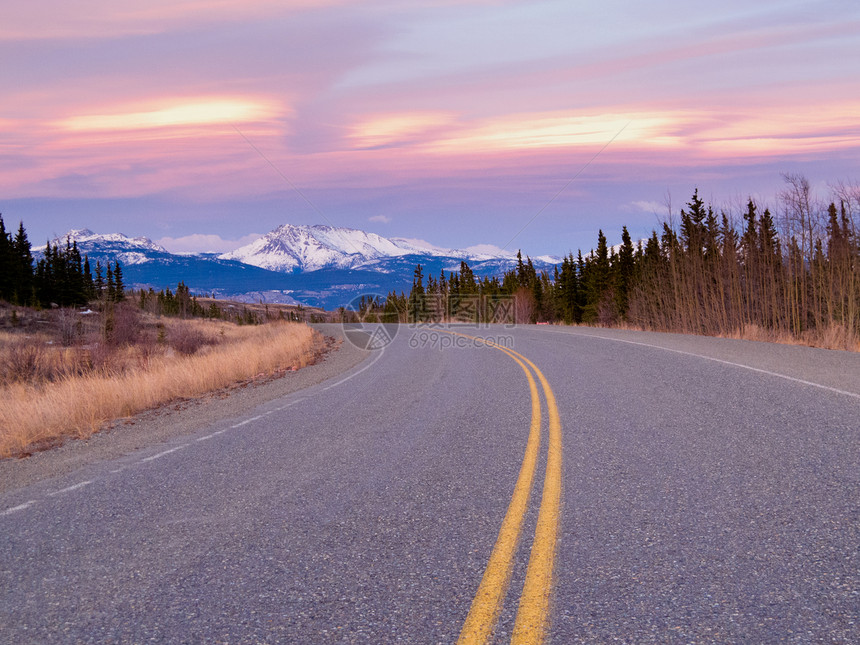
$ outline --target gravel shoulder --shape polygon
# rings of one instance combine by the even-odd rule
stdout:
[[[0,460],[0,494],[68,473],[90,464],[119,457],[145,447],[198,431],[225,417],[237,416],[262,404],[329,380],[353,368],[370,356],[370,352],[359,349],[345,339],[341,326],[337,324],[312,325],[326,337],[327,349],[313,365],[272,378],[243,383],[210,393],[202,397],[175,402],[128,418],[115,421],[112,425],[86,439],[78,440],[70,439],[61,446],[35,453],[25,458],[11,458]]]

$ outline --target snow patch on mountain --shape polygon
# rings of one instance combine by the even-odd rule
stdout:
[[[517,254],[491,245],[481,245],[460,249],[445,249],[419,239],[405,238],[387,238],[360,230],[319,225],[310,226],[306,225],[299,226],[284,224],[253,243],[217,257],[226,260],[233,260],[266,269],[283,272],[307,272],[327,268],[386,270],[376,266],[383,260],[411,255],[458,259],[473,262],[480,262],[492,260],[513,260]],[[543,256],[540,260],[550,263],[558,261],[550,256]]]
[[[157,244],[147,237],[129,237],[120,233],[104,234],[97,234],[88,229],[75,229],[68,232],[60,239],[64,242],[67,239],[77,242],[79,246],[84,243],[91,244],[97,244],[106,246],[112,244],[119,244],[124,245],[130,248],[137,248],[143,251],[150,251],[162,253],[167,253],[165,248]]]
[[[428,255],[442,257],[447,257],[456,251],[439,247],[421,239],[409,238],[391,238],[391,241],[400,248],[411,252],[411,254],[422,255]]]
[[[357,268],[375,259],[407,255],[414,251],[402,248],[393,241],[375,234],[353,229],[339,228],[321,225],[310,226],[306,225],[298,226],[286,224],[281,226],[255,241],[234,251],[220,255],[219,259],[232,260],[271,270],[285,272],[298,271],[305,272],[328,268]]]
[[[53,242],[60,246],[65,245],[67,240],[75,243],[82,254],[89,255],[109,256],[127,265],[141,264],[153,261],[152,254],[167,254],[167,250],[146,237],[129,237],[120,233],[98,234],[85,228],[71,230]]]

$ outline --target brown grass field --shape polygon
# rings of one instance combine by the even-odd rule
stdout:
[[[277,321],[255,326],[238,326],[228,322],[155,318],[124,304],[114,312],[109,334],[105,332],[104,313],[82,318],[78,311],[43,312],[28,319],[25,310],[17,310],[13,326],[9,324],[11,309],[3,312],[0,335],[0,458],[18,456],[57,444],[70,437],[84,438],[101,429],[106,423],[178,400],[196,397],[241,381],[267,377],[312,363],[324,347],[324,339],[305,324]]]

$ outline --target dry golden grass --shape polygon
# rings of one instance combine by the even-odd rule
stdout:
[[[822,331],[815,331],[805,332],[799,337],[786,332],[767,329],[754,324],[748,324],[742,329],[738,329],[732,332],[723,334],[715,334],[714,337],[777,343],[781,344],[860,352],[860,343],[847,327],[834,324]],[[605,327],[607,328],[634,331],[651,331],[665,333],[685,333],[669,329],[656,329],[626,322],[619,322]],[[575,326],[599,328],[601,326],[593,325],[579,324]]]
[[[272,323],[260,326],[242,327],[220,322],[165,320],[166,334],[178,333],[197,335],[203,342],[194,354],[188,355],[154,344],[127,347],[112,354],[111,364],[85,374],[75,374],[71,368],[53,381],[10,383],[0,388],[0,458],[26,453],[30,446],[56,443],[69,436],[83,438],[97,431],[107,421],[127,416],[179,399],[193,397],[242,381],[273,374],[281,370],[308,365],[323,345],[322,337],[302,323]],[[59,356],[80,351],[57,348],[52,362],[62,362]],[[70,361],[80,361],[77,353]]]
[[[834,324],[823,330],[805,332],[798,337],[787,332],[766,329],[754,324],[747,324],[743,329],[737,330],[732,333],[721,335],[720,337],[777,343],[790,345],[816,347],[830,349],[860,352],[860,343],[847,327]]]

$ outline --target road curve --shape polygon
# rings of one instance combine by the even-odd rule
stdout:
[[[859,642],[860,630],[860,360],[857,354],[718,339],[576,328],[459,326],[448,330],[401,328],[392,342],[344,375],[211,424],[200,431],[0,493],[0,642],[451,643],[460,638],[519,488],[525,487],[510,558],[497,585],[501,601],[490,612],[489,642],[512,642],[532,558],[554,466],[546,461],[553,434],[559,438],[559,481],[545,625],[526,631],[522,642],[586,643],[615,641],[632,643]],[[533,450],[535,418],[542,435],[528,484],[519,484]],[[554,432],[551,400],[559,418]]]

